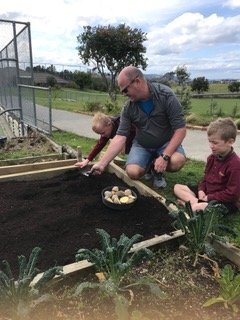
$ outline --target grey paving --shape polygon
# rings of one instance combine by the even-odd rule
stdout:
[[[90,138],[98,139],[100,137],[96,133],[92,131],[91,126],[92,116],[84,114],[68,112],[54,109],[52,114],[53,116],[53,126],[62,130],[74,133],[83,136]]]
[[[183,142],[183,146],[185,150],[187,157],[193,159],[197,160],[206,161],[207,157],[210,153],[211,151],[208,143],[206,131],[198,130],[187,129],[187,134]]]
[[[188,128],[186,137],[184,140],[183,145],[185,149],[187,156],[190,158],[198,160],[206,161],[207,157],[211,152],[208,141],[206,131],[198,130],[194,129],[189,129]],[[237,138],[235,143],[233,146],[236,153],[240,156],[240,132],[238,132]]]

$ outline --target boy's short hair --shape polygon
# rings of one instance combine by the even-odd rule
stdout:
[[[103,127],[107,126],[112,122],[110,117],[100,112],[97,112],[94,116],[92,120],[92,127],[93,131],[98,131],[102,129]]]
[[[230,118],[220,118],[215,121],[211,122],[208,127],[207,132],[208,136],[210,136],[217,133],[218,134],[220,135],[221,140],[228,141],[226,140],[232,139],[236,140],[237,132],[237,127],[233,120]]]

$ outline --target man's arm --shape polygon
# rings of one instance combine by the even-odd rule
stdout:
[[[185,128],[180,128],[175,131],[169,143],[164,151],[164,154],[167,154],[168,156],[172,156],[172,155],[175,151],[179,145],[181,145],[186,135],[186,128],[184,127]]]
[[[92,167],[91,172],[94,174],[100,174],[104,171],[107,166],[121,151],[125,145],[126,140],[126,136],[116,135],[111,141],[105,153],[101,159]]]
[[[182,142],[186,135],[186,128],[184,127],[185,128],[180,128],[175,131],[173,136],[169,142],[169,143],[163,152],[163,154],[171,157],[175,152],[178,146],[181,145]],[[160,156],[155,160],[154,164],[154,168],[156,171],[157,172],[164,172],[167,168],[167,166],[173,166],[173,158],[171,158],[169,162],[164,160],[162,156]],[[175,160],[176,162],[176,157]]]

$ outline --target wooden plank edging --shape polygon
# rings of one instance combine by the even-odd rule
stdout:
[[[55,161],[50,161],[54,163],[54,164],[49,163],[49,166],[45,165],[46,169],[39,169],[43,166],[36,164],[37,166],[35,167],[31,167],[35,170],[33,171],[23,171],[19,170],[20,172],[18,173],[14,173],[14,171],[10,174],[0,175],[0,182],[8,181],[11,180],[20,181],[24,181],[40,179],[44,179],[47,177],[53,177],[57,175],[62,173],[67,170],[76,170],[76,168],[74,165],[77,161],[73,159],[67,159],[69,160],[64,160],[53,162]],[[57,166],[60,161],[62,165],[61,167]],[[17,168],[14,168],[14,170],[18,170]],[[12,166],[15,167],[17,166]]]
[[[83,272],[83,270],[89,269],[94,265],[86,260],[81,260],[83,261],[76,262],[63,266],[63,275],[66,276],[70,276],[77,273],[78,272]],[[37,274],[34,278],[31,283],[31,286],[34,286],[39,280],[43,275],[43,271],[42,273]],[[52,279],[52,281],[56,280],[55,281],[59,279],[60,278],[59,274]]]
[[[237,247],[236,247],[229,243],[225,243],[221,242],[220,241],[215,239],[211,239],[210,241],[215,251],[220,255],[224,256],[240,268],[240,249]]]
[[[76,163],[76,159],[66,159],[68,160],[64,160],[50,161],[25,164],[12,165],[0,167],[0,176],[5,175],[30,172],[53,168],[57,168],[70,165]]]
[[[134,244],[132,248],[130,249],[129,253],[132,253],[137,251],[143,248],[147,248],[153,246],[155,246],[180,237],[184,235],[184,233],[180,230],[176,230],[178,231],[175,231],[170,234],[164,234],[160,236],[157,236],[151,239],[142,241]],[[63,266],[63,275],[68,277],[72,275],[86,271],[86,270],[91,268],[95,265],[87,260],[81,260],[81,261],[70,264]],[[43,273],[38,273],[35,277],[31,283],[32,286],[42,277]],[[59,274],[52,280],[56,280],[60,278]]]
[[[67,159],[66,154],[62,153],[64,154],[51,153],[53,154],[50,154],[39,156],[26,157],[15,159],[0,160],[0,169],[2,165],[3,166],[10,166],[23,164],[36,163],[42,161],[53,161],[58,160]]]

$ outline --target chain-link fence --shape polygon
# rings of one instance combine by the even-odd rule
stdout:
[[[19,126],[17,131],[19,135],[24,135],[26,131],[26,126],[32,126],[51,134],[52,123],[51,112],[51,100],[49,97],[49,109],[43,114],[38,112],[38,109],[36,105],[36,96],[41,96],[40,90],[50,97],[50,90],[47,88],[43,88],[34,86],[33,67],[31,40],[30,23],[12,21],[0,19],[0,96],[0,102],[1,106],[0,115],[5,114],[7,121]]]

